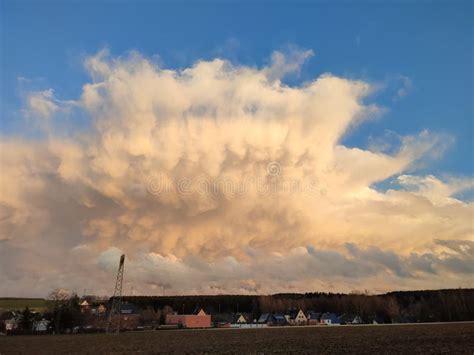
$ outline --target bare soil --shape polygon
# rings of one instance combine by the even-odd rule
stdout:
[[[67,353],[72,354],[87,353],[91,354],[104,353],[112,353],[129,354],[133,353],[200,354],[222,353],[233,354],[251,353],[256,354],[282,353],[313,354],[338,353],[363,354],[398,353],[402,354],[433,353],[474,354],[474,323],[448,323],[440,324],[357,326],[319,327],[280,327],[261,329],[216,329],[194,330],[170,330],[131,332],[118,334],[98,334],[23,336],[0,336],[0,354],[22,354]]]

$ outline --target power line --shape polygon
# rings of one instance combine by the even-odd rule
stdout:
[[[112,300],[112,305],[109,314],[106,331],[108,333],[114,332],[111,329],[111,325],[114,314],[118,314],[117,331],[120,332],[121,312],[122,289],[123,281],[124,267],[125,255],[123,254],[120,258],[119,266],[116,279],[114,294]]]

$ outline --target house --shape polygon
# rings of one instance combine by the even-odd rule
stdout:
[[[130,330],[137,329],[139,325],[141,314],[138,308],[134,305],[130,303],[125,303],[121,305],[120,314],[114,314],[111,318],[111,329],[117,329],[120,324],[120,329],[125,330]],[[98,328],[104,328],[106,325],[106,321],[105,317],[97,317],[93,324]]]
[[[125,303],[121,305],[120,314],[121,315],[120,324],[121,329],[135,329],[138,327],[141,314],[140,313],[140,312],[136,306],[130,303]]]
[[[249,314],[245,314],[239,313],[234,315],[232,322],[228,324],[228,326],[224,325],[220,325],[221,327],[238,328],[243,328],[247,329],[254,328],[260,328],[265,327],[269,324],[265,323],[257,323],[257,320],[251,321],[251,315]]]
[[[259,318],[257,322],[258,324],[277,325],[284,325],[288,324],[288,322],[286,316],[282,314],[276,313],[277,314],[263,313]]]
[[[90,309],[91,314],[95,315],[96,316],[104,316],[106,313],[106,307],[102,304],[101,303],[98,307],[94,307]]]
[[[107,309],[103,304],[100,304],[97,308],[97,314],[100,315],[104,315],[106,313]]]
[[[19,319],[14,317],[13,318],[5,320],[4,322],[5,326],[5,329],[7,332],[16,330],[18,328],[19,324]]]
[[[184,328],[207,328],[211,327],[211,316],[206,314],[202,308],[195,314],[184,315],[172,314],[166,314],[166,325],[177,325]]]
[[[110,329],[116,330],[120,325],[120,330],[133,330],[138,328],[141,314],[114,314],[111,318]],[[104,329],[107,325],[107,320],[104,316],[100,318],[98,317],[88,326]]]
[[[9,311],[9,312],[0,313],[0,323],[2,326],[3,324],[5,328],[7,327],[7,322],[10,323],[9,321],[13,318],[14,318],[14,313]],[[13,325],[9,324],[9,328],[10,327]],[[8,331],[8,329],[7,329],[4,330]],[[0,329],[2,328],[0,325]]]
[[[320,321],[322,324],[331,325],[340,325],[340,320],[335,313],[325,313],[321,316]]]
[[[312,311],[309,311],[307,315],[307,324],[310,325],[319,325],[320,323],[321,313]]]
[[[372,320],[372,324],[384,324],[385,322],[383,318],[381,316],[375,315]]]
[[[80,304],[80,308],[82,313],[87,312],[90,310],[90,305],[88,301],[87,300],[83,300]]]
[[[233,322],[235,322],[236,317],[235,314],[228,312],[225,312],[221,313],[216,313],[212,315],[212,320],[214,324],[218,327],[230,327]]]
[[[277,325],[286,325],[288,322],[286,317],[285,316],[285,315],[277,313],[273,315],[274,323],[272,324]]]
[[[344,314],[339,317],[340,319],[341,324],[362,324],[363,322],[362,318],[361,317],[357,315]]]
[[[259,318],[257,322],[257,323],[262,324],[272,324],[274,323],[274,319],[272,314],[268,313],[263,313]]]
[[[246,324],[248,323],[247,320],[243,314],[236,314],[232,323],[235,324]]]
[[[296,325],[306,325],[307,323],[307,318],[304,313],[301,309],[297,310],[295,309],[293,309],[289,311],[289,316],[287,319],[289,324]]]
[[[138,308],[134,305],[130,303],[125,303],[121,305],[120,309],[120,313],[124,315],[127,314],[139,314],[139,312]]]
[[[5,331],[7,332],[11,332],[17,330],[20,326],[23,316],[20,312],[16,311],[12,311],[2,314],[2,319],[5,326]]]
[[[33,331],[38,332],[45,332],[47,331],[49,327],[50,321],[47,320],[43,318],[44,319],[39,320],[35,320],[33,323]]]

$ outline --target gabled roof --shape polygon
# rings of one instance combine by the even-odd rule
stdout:
[[[271,321],[272,317],[271,314],[267,313],[263,313],[263,315],[262,313],[258,320],[258,323],[265,323]]]
[[[300,309],[293,309],[289,311],[289,318],[293,320],[297,318],[296,317],[300,314],[300,311],[302,315],[306,318],[306,316],[302,310]]]
[[[246,317],[242,314],[240,313],[238,313],[234,315],[233,319],[233,323],[246,323],[248,322]]]
[[[292,319],[296,318],[297,314],[298,314],[298,310],[293,308],[294,309],[290,309],[287,313],[288,314],[290,319]]]
[[[282,314],[274,314],[273,317],[276,320],[274,321],[281,322],[286,322],[286,317]]]
[[[194,315],[203,316],[207,315],[203,309],[201,308],[196,308],[194,312],[193,313]]]
[[[326,320],[331,320],[331,323],[340,323],[340,319],[338,318],[336,314],[332,313],[324,313],[321,317],[321,321]]]
[[[313,320],[320,320],[321,316],[321,313],[313,311],[309,311],[307,315],[307,318]]]

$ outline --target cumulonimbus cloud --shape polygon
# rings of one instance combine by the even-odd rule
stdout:
[[[0,198],[1,227],[0,252],[0,286],[4,295],[43,294],[58,286],[78,290],[85,287],[94,292],[108,293],[119,252],[127,253],[127,280],[140,293],[155,293],[164,288],[173,293],[273,292],[284,291],[370,289],[376,291],[399,288],[472,286],[473,204],[455,198],[455,194],[472,187],[472,180],[459,178],[441,179],[434,176],[414,176],[418,164],[441,155],[453,138],[427,131],[400,138],[398,146],[390,152],[344,146],[340,141],[348,130],[383,111],[369,100],[371,84],[327,74],[295,87],[283,84],[282,77],[297,70],[312,52],[273,55],[272,65],[262,68],[234,65],[222,59],[198,62],[180,71],[162,68],[137,53],[115,59],[103,51],[85,61],[92,80],[83,86],[81,96],[67,102],[55,99],[52,91],[31,94],[27,114],[50,121],[43,138],[5,137],[1,139],[2,180]],[[68,133],[55,131],[55,124],[79,113],[90,118],[86,126],[69,125]],[[374,187],[376,183],[396,177],[397,187],[383,191]]]

